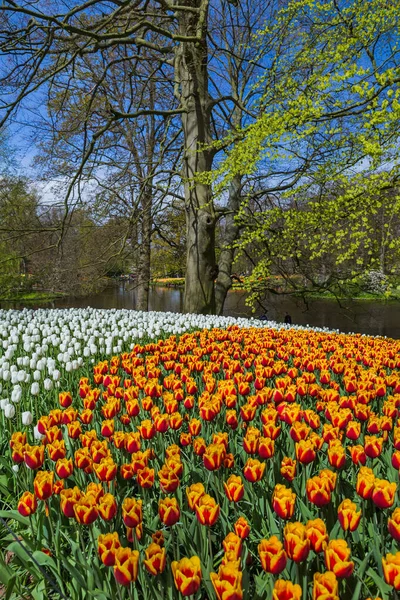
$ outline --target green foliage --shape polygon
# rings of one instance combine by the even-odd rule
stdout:
[[[259,96],[259,118],[241,132],[227,157],[213,174],[217,193],[221,193],[234,176],[257,172],[271,177],[270,188],[276,187],[278,193],[263,210],[253,205],[251,191],[237,218],[243,234],[237,245],[240,251],[251,255],[254,271],[246,283],[254,301],[265,286],[261,282],[272,273],[305,275],[310,281],[302,281],[302,286],[317,283],[310,280],[324,265],[330,267],[337,279],[355,279],[364,271],[387,266],[394,267],[399,258],[398,222],[400,207],[400,197],[395,188],[399,175],[398,155],[400,107],[400,58],[399,13],[395,3],[378,0],[327,1],[297,0],[289,3],[279,14],[276,22],[259,34],[261,40],[270,39],[273,52],[269,67],[254,89]],[[280,171],[291,173],[285,182],[274,174]],[[377,223],[381,226],[377,235]]]

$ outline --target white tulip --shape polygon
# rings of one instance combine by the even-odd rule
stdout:
[[[32,383],[31,388],[31,395],[35,396],[39,395],[40,389],[39,383],[36,381]]]
[[[43,383],[46,391],[50,391],[53,387],[53,383],[51,379],[47,378],[45,378]]]
[[[24,411],[26,412],[22,412],[22,424],[26,426],[28,426],[32,424],[33,420],[33,416],[31,412],[29,411]]]
[[[11,401],[14,403],[19,403],[21,399],[22,394],[22,390],[20,385],[16,385],[13,389],[11,395]]]
[[[9,419],[12,419],[15,415],[15,409],[14,405],[10,404],[6,404],[8,405],[4,408],[4,416]]]
[[[3,398],[5,399],[0,399],[0,409],[4,411],[6,406],[9,404],[10,404],[9,398]]]
[[[17,464],[15,465],[14,466],[13,464],[12,469],[14,473],[18,473],[19,469],[19,465]]]

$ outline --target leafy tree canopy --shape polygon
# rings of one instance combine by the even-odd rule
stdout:
[[[304,259],[315,266],[328,263],[334,249],[336,276],[354,278],[359,271],[375,267],[379,258],[373,248],[377,215],[381,214],[383,205],[395,218],[385,223],[383,242],[391,252],[400,250],[397,231],[392,229],[400,212],[400,196],[395,192],[399,176],[400,62],[399,9],[396,2],[379,0],[294,0],[280,12],[276,23],[260,32],[260,39],[270,36],[274,51],[269,67],[257,82],[259,117],[231,141],[231,150],[226,160],[209,176],[214,179],[217,192],[221,192],[235,175],[261,170],[265,177],[278,171],[277,164],[297,175],[285,186],[285,180],[274,175],[268,186],[262,207],[255,208],[251,192],[238,217],[243,233],[239,246],[243,253],[251,247],[255,253],[253,275],[248,284],[257,296],[261,289],[260,280],[271,274],[271,269],[290,265],[291,272],[296,273]],[[360,257],[360,247],[367,250]]]

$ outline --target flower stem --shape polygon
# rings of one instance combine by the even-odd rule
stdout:
[[[213,556],[212,545],[211,534],[211,530],[209,526],[208,528],[208,541],[209,551],[209,555],[211,562],[211,568],[213,568]]]

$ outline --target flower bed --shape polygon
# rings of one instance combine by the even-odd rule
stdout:
[[[227,600],[244,598],[305,599],[388,597],[400,586],[400,505],[398,497],[398,476],[400,465],[400,428],[396,426],[400,401],[400,341],[310,331],[232,327],[172,335],[95,362],[79,384],[57,390],[58,407],[44,412],[38,422],[35,441],[31,425],[12,433],[6,460],[19,469],[14,477],[15,505],[0,515],[22,540],[9,541],[8,550],[15,554],[10,565],[3,565],[2,576],[12,580],[17,598],[27,591],[50,598],[177,598],[181,596]]]

